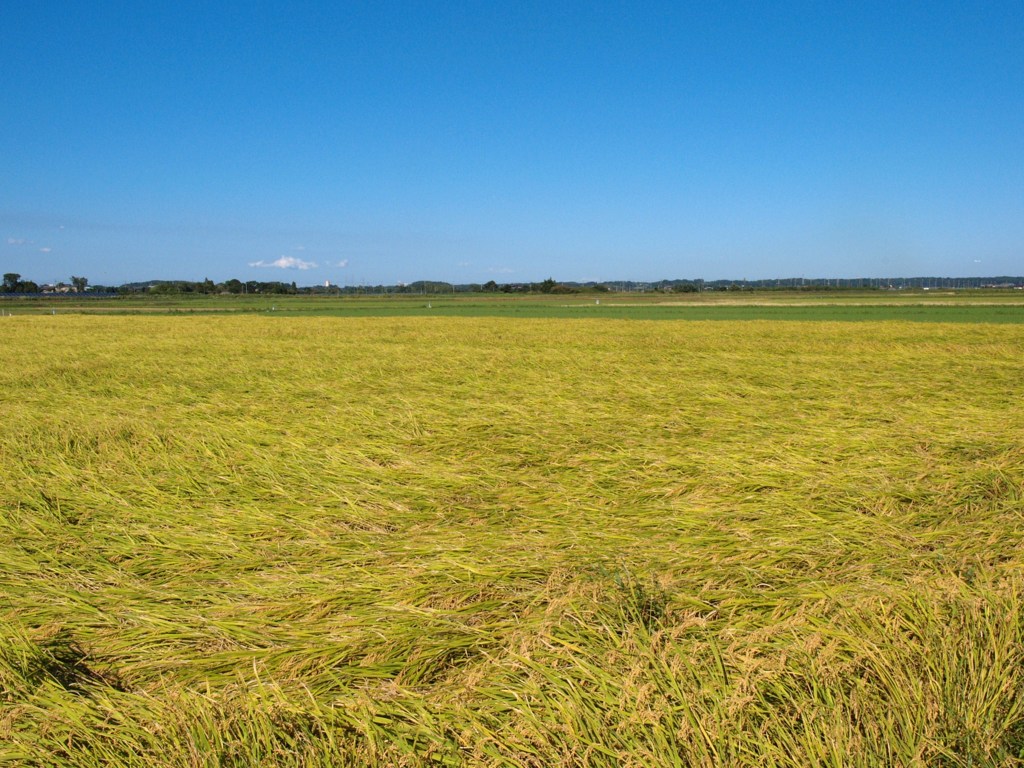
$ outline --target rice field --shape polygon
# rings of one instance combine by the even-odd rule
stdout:
[[[390,317],[499,317],[521,319],[619,319],[716,321],[745,320],[861,321],[892,321],[982,323],[1024,323],[1024,291],[1005,289],[952,291],[713,291],[685,294],[611,292],[583,294],[491,294],[471,293],[416,295],[412,294],[310,295],[207,295],[197,294],[161,295],[24,297],[0,295],[0,316],[35,314],[224,314],[229,313],[272,314],[278,317],[334,317],[343,318]]]
[[[0,544],[0,765],[47,766],[1024,766],[1024,324],[469,317],[58,316],[1,317]]]

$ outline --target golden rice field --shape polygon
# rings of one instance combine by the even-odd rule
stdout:
[[[706,322],[580,319],[209,316],[141,317],[69,315],[0,317],[2,426],[0,437],[0,765],[49,766],[1015,766],[1024,759],[1024,325],[967,323]]]

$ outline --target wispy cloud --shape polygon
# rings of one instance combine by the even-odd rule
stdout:
[[[307,248],[303,245],[296,245],[291,249],[294,251],[303,251]]]
[[[37,250],[42,253],[49,253],[53,250],[52,249],[51,247],[42,247]]]
[[[510,274],[515,273],[513,269],[506,267],[490,267],[487,271],[494,274]]]
[[[349,260],[348,259],[344,259],[337,262],[337,266],[343,268],[347,267],[349,262]]]
[[[19,238],[7,237],[7,244],[12,245],[23,245],[30,242],[23,238]]]
[[[457,263],[457,266],[462,268],[469,267],[472,263],[468,261],[461,261]]]
[[[248,263],[250,267],[265,267],[285,269],[307,270],[318,267],[316,263],[302,260],[295,257],[285,256],[283,255],[275,261],[266,261],[262,260]]]

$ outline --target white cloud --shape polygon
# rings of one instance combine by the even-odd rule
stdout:
[[[6,242],[10,245],[23,245],[28,242],[25,238],[18,238],[8,237]]]
[[[304,245],[295,245],[297,246],[293,246],[292,250],[297,251],[303,251],[306,249]]]
[[[305,270],[318,267],[316,263],[303,260],[293,257],[283,255],[275,261],[270,262],[262,260],[248,263],[250,267],[270,267],[284,269],[294,269]]]
[[[468,267],[472,264],[468,261],[461,261],[457,263],[458,268],[459,267]]]
[[[490,273],[499,274],[511,274],[515,271],[507,267],[493,267],[486,270]]]
[[[53,249],[49,247],[41,247],[40,249],[39,247],[39,252],[44,253],[50,253]]]
[[[337,266],[343,268],[347,267],[349,262],[349,260],[348,259],[344,259],[338,262],[337,261]]]

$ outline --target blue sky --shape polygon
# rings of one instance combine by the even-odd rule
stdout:
[[[458,282],[576,280],[1022,274],[1024,261],[1024,5],[1019,2],[458,3],[215,3],[5,2],[0,67],[0,270],[44,282],[85,274],[94,284],[149,279],[248,279],[351,284],[437,279]]]

